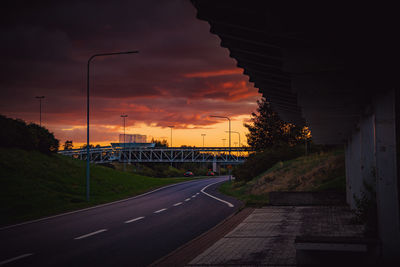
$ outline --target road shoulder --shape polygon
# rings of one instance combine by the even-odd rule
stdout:
[[[252,208],[245,208],[230,216],[210,230],[182,246],[177,249],[164,257],[151,264],[152,267],[159,266],[184,266],[211,246],[216,242],[222,238],[237,226],[255,210]]]

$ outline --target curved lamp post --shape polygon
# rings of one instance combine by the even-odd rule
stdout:
[[[108,56],[118,55],[131,54],[137,53],[140,51],[126,51],[122,52],[106,53],[96,54],[92,55],[88,60],[87,65],[87,142],[86,151],[87,155],[86,174],[86,198],[88,202],[90,198],[90,151],[89,146],[90,142],[89,137],[89,93],[90,84],[89,81],[90,67],[90,63],[95,57]]]
[[[231,133],[235,133],[238,134],[239,140],[239,148],[241,145],[241,139],[240,141],[241,137],[240,139],[240,133],[236,131],[231,131]],[[227,133],[228,133],[228,131],[224,131]]]
[[[231,155],[231,121],[229,117],[223,116],[210,115],[210,117],[221,118],[223,118],[228,119],[229,123],[229,155]]]

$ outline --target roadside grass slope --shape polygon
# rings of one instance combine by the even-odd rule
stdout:
[[[328,152],[320,152],[301,157],[291,160],[279,162],[269,169],[246,183],[240,181],[223,184],[220,188],[220,192],[233,196],[242,200],[248,205],[253,205],[260,206],[268,204],[268,193],[274,191],[332,191],[345,192],[345,168],[344,151],[341,149]]]
[[[105,203],[137,195],[169,184],[190,180],[186,178],[153,178],[116,170],[102,166],[91,165],[91,194],[90,202],[86,202],[85,195],[86,189],[85,162],[56,154],[46,155],[36,151],[27,151],[19,149],[0,148],[0,225],[2,226],[87,207]]]

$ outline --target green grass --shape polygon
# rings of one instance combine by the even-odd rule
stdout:
[[[269,192],[276,191],[331,191],[346,192],[345,179],[345,174],[344,153],[342,149],[327,152],[316,153],[306,156],[299,157],[291,160],[278,162],[266,171],[248,181],[245,180],[241,181],[228,182],[221,185],[219,190],[223,193],[237,198],[245,202],[247,206],[262,206],[268,204],[269,198]]]
[[[229,181],[220,185],[219,190],[222,193],[236,198],[244,202],[246,206],[256,207],[260,207],[264,206],[268,204],[269,198],[268,194],[256,195],[252,194],[248,194],[246,189],[247,189],[245,185],[239,185],[234,182],[229,182]]]
[[[0,225],[6,225],[88,207],[130,197],[170,184],[190,180],[186,178],[153,178],[120,171],[101,166],[91,165],[91,198],[89,203],[85,198],[86,186],[85,169],[85,162],[60,155],[45,155],[35,151],[26,151],[18,149],[8,149],[0,148],[0,215]]]

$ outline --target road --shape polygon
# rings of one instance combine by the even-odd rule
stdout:
[[[236,211],[240,204],[237,200],[220,194],[216,189],[220,182],[227,180],[227,176],[207,179],[196,180],[166,187],[151,193],[108,205],[98,207],[22,225],[0,229],[0,266],[10,266],[146,266],[208,230]]]

